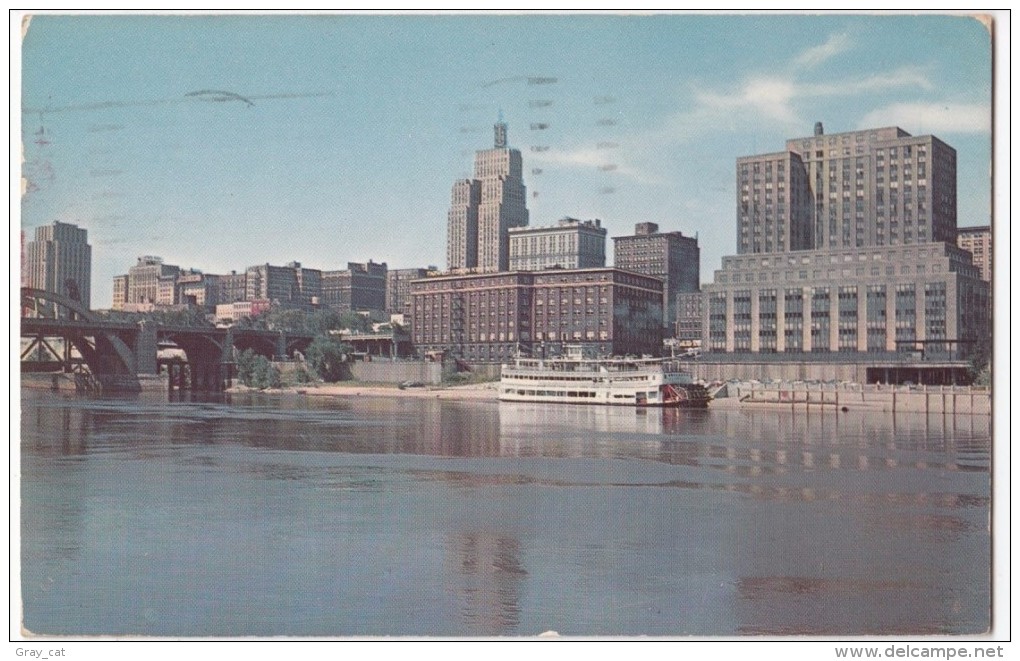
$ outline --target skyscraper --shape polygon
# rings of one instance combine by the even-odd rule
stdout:
[[[275,305],[283,305],[295,307],[307,307],[316,302],[322,293],[322,272],[317,269],[303,268],[300,262],[293,261],[283,266],[263,264],[248,267],[245,276],[246,293],[245,300],[250,301],[269,300]]]
[[[783,152],[743,157],[737,160],[738,253],[764,253],[811,249],[825,249],[918,244],[931,241],[956,242],[956,151],[933,135],[913,136],[896,126],[826,135],[819,121],[812,137],[789,139]]]
[[[478,212],[481,190],[479,181],[470,179],[461,179],[454,183],[451,195],[451,205],[448,216],[447,265],[449,269],[475,268],[478,264]]]
[[[36,228],[34,241],[28,243],[25,250],[25,267],[24,278],[26,286],[60,294],[81,302],[86,308],[90,308],[91,248],[87,241],[87,231],[75,225],[56,221],[49,225]]]
[[[448,268],[475,268],[483,272],[506,271],[509,267],[509,228],[528,226],[528,211],[526,207],[526,190],[523,180],[522,157],[519,150],[510,148],[507,141],[507,125],[501,120],[494,125],[494,148],[476,152],[473,179],[456,181],[452,191],[451,206],[448,216]]]
[[[819,122],[812,137],[787,140],[785,152],[737,158],[737,255],[724,257],[712,283],[706,286],[702,314],[702,346],[706,351],[793,354],[837,352],[868,354],[884,369],[909,352],[955,360],[966,358],[989,336],[989,290],[968,252],[956,246],[956,151],[934,136],[912,136],[897,126],[825,135]]]

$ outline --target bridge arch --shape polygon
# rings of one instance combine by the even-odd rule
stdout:
[[[276,336],[267,335],[262,332],[255,331],[233,330],[231,337],[232,345],[238,354],[250,349],[256,354],[271,359],[277,356],[279,347]]]
[[[101,319],[79,301],[58,293],[45,290],[27,287],[21,287],[22,311],[30,309],[39,311],[37,303],[41,301],[48,301],[71,312],[84,321],[97,322]]]
[[[103,388],[138,389],[136,370],[137,363],[135,354],[121,335],[132,337],[138,331],[130,325],[108,323],[74,299],[58,293],[27,287],[21,289],[21,300],[23,316],[21,327],[21,336],[37,341],[44,337],[58,337],[76,350],[94,378]],[[58,313],[59,308],[68,311],[69,315],[63,317]],[[45,302],[53,305],[40,307],[39,302]]]
[[[199,329],[190,328],[188,329],[163,329],[158,332],[159,339],[171,341],[183,351],[186,357],[191,379],[190,387],[194,389],[220,391],[229,377],[224,371],[224,361],[229,362],[224,353],[224,342],[218,341],[215,336]]]
[[[307,350],[314,338],[307,336],[299,336],[295,337],[287,337],[286,350],[287,355],[292,357],[297,352],[303,354],[307,353]]]

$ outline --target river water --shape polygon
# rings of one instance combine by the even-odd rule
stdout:
[[[24,628],[44,635],[249,636],[530,636],[551,630],[570,636],[909,635],[982,632],[990,627],[990,420],[986,418],[767,409],[689,411],[408,399],[235,395],[200,401],[156,395],[97,399],[26,390],[22,395],[21,482],[21,580]]]

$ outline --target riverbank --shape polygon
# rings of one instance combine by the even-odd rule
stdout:
[[[454,400],[497,401],[497,383],[493,382],[445,387],[439,386],[431,386],[400,388],[395,385],[352,382],[303,384],[268,391],[290,393],[306,396],[328,396],[406,398],[424,398]],[[257,390],[243,386],[233,386],[227,392],[253,392]]]
[[[718,408],[755,407],[785,407],[793,409],[832,408],[843,411],[855,410],[954,415],[991,415],[991,389],[974,386],[917,386],[845,383],[839,384],[812,384],[801,382],[777,382],[768,384],[743,382],[728,385],[726,389],[728,395],[714,400],[712,405]]]

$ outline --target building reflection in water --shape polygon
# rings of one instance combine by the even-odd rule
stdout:
[[[522,565],[520,543],[515,539],[492,532],[480,531],[458,532],[449,542],[448,570],[453,576],[453,589],[458,597],[459,616],[467,629],[483,636],[499,636],[516,634],[520,619],[520,595],[522,584],[528,573]]]
[[[180,525],[188,508],[174,507],[182,484],[193,484],[195,508],[228,506],[222,526],[234,531],[236,512],[282,504],[273,525],[300,524],[313,512],[325,522],[335,513],[371,547],[382,531],[404,544],[440,542],[429,571],[454,597],[450,614],[469,635],[516,635],[531,622],[527,608],[556,575],[574,576],[592,586],[588,597],[601,597],[609,578],[641,599],[676,600],[659,579],[707,588],[700,577],[710,577],[723,620],[705,623],[703,632],[744,634],[947,632],[980,629],[988,586],[991,429],[988,417],[774,409],[688,410],[375,398],[284,397],[255,394],[198,400],[29,400],[22,423],[23,482],[33,514],[23,519],[24,555],[40,569],[33,575],[74,575],[84,531],[114,524],[107,504],[132,495],[157,516],[140,529],[155,536]],[[244,547],[259,544],[257,517],[238,528]],[[211,498],[222,479],[240,476],[231,499]],[[662,557],[676,559],[675,573],[658,574]],[[318,493],[313,502],[271,496]],[[608,559],[598,574],[587,556]],[[579,622],[598,623],[578,604]],[[47,598],[45,585],[32,583],[37,599]],[[604,625],[607,633],[619,633],[617,622]]]

